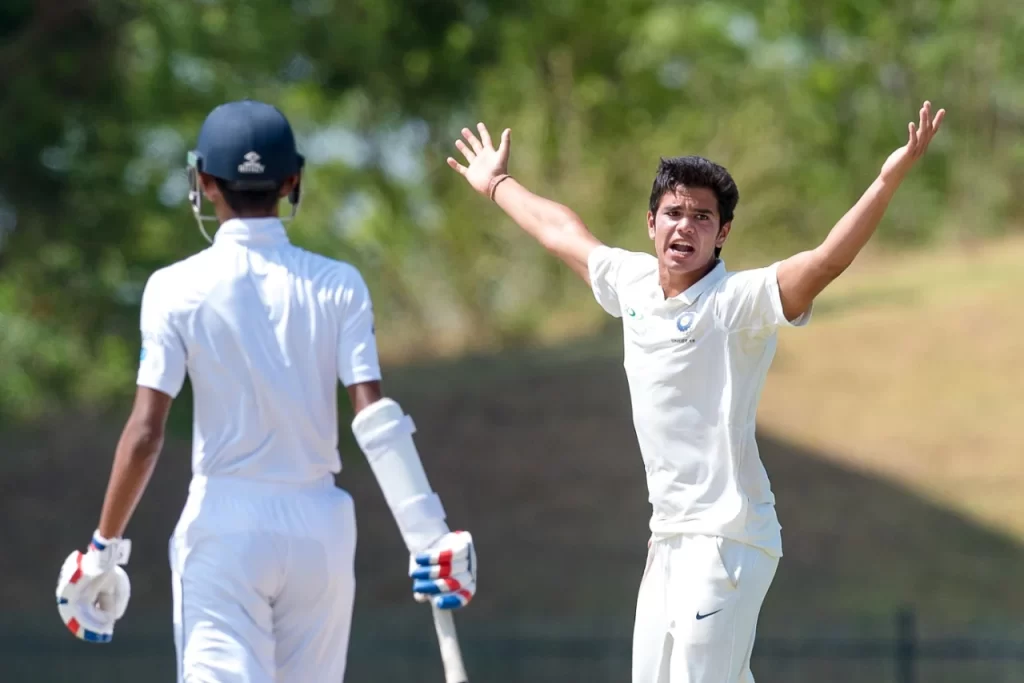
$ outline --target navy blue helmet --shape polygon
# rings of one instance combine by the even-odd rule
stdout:
[[[216,216],[202,216],[202,196],[198,175],[204,173],[222,180],[229,189],[245,191],[273,190],[291,176],[301,172],[305,159],[297,150],[294,134],[286,117],[274,106],[254,100],[241,100],[220,105],[210,112],[200,130],[196,147],[188,153],[188,164],[190,187],[189,199],[203,235],[210,239],[203,227],[203,220],[216,220]],[[292,217],[296,213],[299,201],[299,186],[288,196],[292,206]]]

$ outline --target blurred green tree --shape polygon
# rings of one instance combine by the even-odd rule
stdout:
[[[871,180],[885,156],[904,141],[905,125],[925,97],[950,110],[946,129],[890,211],[877,242],[892,247],[997,234],[1022,218],[1024,167],[1024,16],[1008,3],[956,0],[888,4],[878,1],[749,0],[670,2],[655,0],[567,0],[500,3],[493,0],[204,0],[188,3],[104,0],[11,0],[0,9],[0,126],[0,253],[0,419],[30,417],[73,400],[98,406],[131,390],[140,291],[151,271],[205,247],[185,204],[184,157],[206,112],[222,100],[248,97],[273,101],[292,119],[309,160],[301,218],[289,228],[296,243],[357,264],[374,292],[386,356],[395,359],[509,346],[593,331],[602,319],[584,287],[465,186],[444,164],[461,127],[483,119],[492,129],[514,129],[512,169],[528,185],[576,208],[601,238],[629,248],[647,249],[643,217],[658,156],[699,152],[724,164],[736,175],[742,195],[726,258],[741,263],[778,257],[820,239]]]

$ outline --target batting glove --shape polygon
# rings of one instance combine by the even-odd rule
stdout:
[[[126,564],[130,555],[131,543],[128,539],[105,539],[96,531],[87,552],[74,551],[68,556],[63,565],[57,582],[56,593],[58,611],[67,628],[78,638],[89,642],[106,643],[112,639],[114,624],[124,615],[130,596],[130,582],[126,572],[120,565]]]
[[[477,560],[472,535],[466,531],[457,531],[446,534],[424,551],[412,557],[410,576],[413,580],[414,598],[420,602],[430,602],[440,609],[458,609],[468,604],[476,593]]]

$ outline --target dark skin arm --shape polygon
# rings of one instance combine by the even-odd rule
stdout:
[[[116,449],[112,470],[102,509],[98,530],[106,538],[118,538],[123,536],[126,527],[150,479],[163,445],[167,419],[173,399],[165,393],[146,387],[138,387],[131,413],[127,421]]]
[[[380,381],[364,382],[347,387],[347,391],[355,414],[357,415],[364,409],[383,398],[383,394]]]

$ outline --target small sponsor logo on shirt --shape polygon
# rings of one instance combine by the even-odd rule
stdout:
[[[626,307],[626,313],[629,318],[636,320],[642,320],[644,315],[640,312],[631,307]]]

